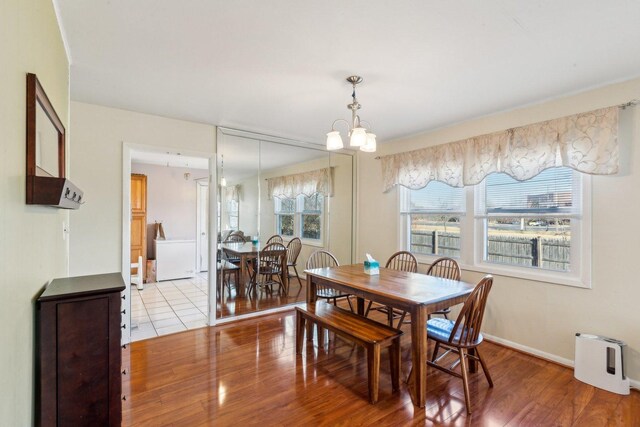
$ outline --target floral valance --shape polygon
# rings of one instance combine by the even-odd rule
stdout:
[[[324,168],[307,172],[283,176],[268,178],[267,183],[268,198],[271,199],[275,197],[284,198],[293,198],[301,194],[308,196],[318,193],[328,196],[332,195],[332,168]]]
[[[233,201],[240,202],[241,185],[237,185],[223,187],[225,188],[225,200],[228,201]]]
[[[615,174],[618,170],[619,156],[617,139],[619,107],[610,107],[467,139],[408,152],[381,156],[384,191],[388,191],[396,185],[401,185],[411,189],[422,189],[433,179],[456,187],[479,184],[489,173],[503,172],[520,181],[530,179],[546,169],[559,166],[566,166],[585,173],[597,175]]]

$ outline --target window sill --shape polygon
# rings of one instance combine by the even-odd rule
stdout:
[[[459,263],[461,270],[490,274],[495,276],[517,278],[532,281],[580,288],[585,289],[591,289],[591,283],[578,277],[560,273],[556,273],[546,270],[537,270],[525,267],[519,268],[515,268],[504,265],[488,263],[482,263],[471,265],[462,263],[459,258],[454,258]],[[422,264],[430,264],[442,256],[416,255],[418,262]]]
[[[324,247],[324,245],[322,241],[320,240],[313,240],[301,239],[301,242],[303,245],[317,247]]]
[[[461,265],[461,269],[466,270],[490,274],[497,276],[509,277],[559,285],[575,287],[585,289],[591,289],[591,285],[589,281],[585,281],[578,277],[560,273],[555,274],[547,270],[535,270],[532,268],[511,268],[508,266],[496,264],[482,263],[475,265]]]

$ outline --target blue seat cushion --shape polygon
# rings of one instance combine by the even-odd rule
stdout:
[[[432,318],[427,321],[427,334],[429,338],[445,343],[448,342],[455,324],[455,321],[442,318]],[[456,335],[451,342],[454,344],[458,344],[464,327],[460,326],[456,332]],[[478,339],[471,345],[479,345],[483,340],[482,334],[479,334]]]

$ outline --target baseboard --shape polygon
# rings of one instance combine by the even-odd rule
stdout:
[[[565,358],[549,353],[511,341],[488,334],[483,333],[483,336],[489,341],[535,356],[539,358],[553,362],[569,368],[573,368],[574,364],[573,360]],[[629,378],[631,388],[638,390],[640,390],[640,381]]]

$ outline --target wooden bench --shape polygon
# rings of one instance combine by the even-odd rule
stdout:
[[[400,361],[400,338],[403,332],[352,313],[324,302],[317,302],[313,304],[307,304],[302,307],[296,307],[296,354],[301,354],[304,341],[305,323],[307,321],[314,323],[320,327],[325,328],[344,338],[364,347],[367,353],[369,399],[371,403],[376,403],[378,399],[378,392],[381,348],[388,347],[390,362],[393,392],[399,389]]]

